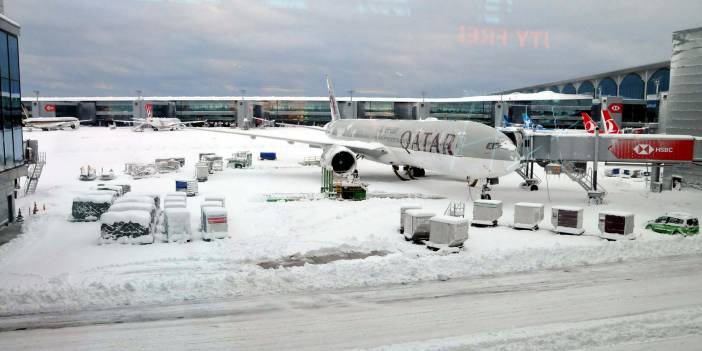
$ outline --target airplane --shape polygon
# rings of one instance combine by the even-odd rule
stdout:
[[[609,111],[603,110],[602,112],[605,129],[603,133],[608,134],[627,134],[631,133],[636,134],[645,134],[649,128],[644,127],[640,128],[627,128],[621,129],[612,117]],[[581,112],[584,120],[585,128],[589,134],[594,134],[597,123],[593,121],[591,117],[585,112]]]
[[[330,169],[337,175],[349,175],[355,173],[358,159],[363,158],[391,166],[395,174],[404,182],[423,175],[426,168],[454,179],[466,181],[473,186],[480,180],[500,177],[510,173],[520,167],[520,156],[514,143],[504,134],[492,127],[472,121],[458,121],[371,120],[341,119],[331,80],[327,76],[327,84],[332,121],[323,128],[317,128],[317,137],[291,137],[277,136],[246,131],[199,129],[205,131],[227,133],[281,140],[291,143],[298,142],[322,149],[321,165]],[[488,188],[485,184],[480,198],[489,198]],[[402,166],[404,174],[398,172]]]
[[[113,120],[113,123],[125,124],[129,124],[133,125],[132,131],[144,131],[144,129],[150,129],[154,131],[167,130],[174,131],[183,129],[194,124],[202,124],[207,121],[193,121],[183,122],[177,118],[154,118],[149,114],[147,118],[135,118],[131,120]]]
[[[92,121],[81,121],[77,118],[73,117],[34,117],[30,118],[23,119],[24,126],[31,130],[33,128],[37,128],[45,131],[54,130],[68,128],[75,129],[79,128],[81,123],[92,123]]]

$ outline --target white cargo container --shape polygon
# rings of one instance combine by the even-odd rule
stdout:
[[[196,196],[198,193],[198,181],[196,180],[188,180],[187,182],[186,195],[189,197]]]
[[[438,215],[440,216],[431,217],[430,222],[430,235],[427,244],[428,247],[438,249],[452,247],[462,247],[464,242],[468,239],[470,222],[468,219],[460,217]]]
[[[222,207],[203,207],[203,225],[204,223],[202,238],[207,241],[214,239],[221,239],[229,236],[228,229],[227,210]]]
[[[600,237],[609,240],[634,239],[635,237],[633,233],[634,227],[634,221],[635,217],[633,213],[620,211],[605,211],[599,213],[599,223]]]
[[[208,180],[209,170],[209,166],[207,162],[198,162],[196,165],[196,177],[197,181],[202,182],[204,182]]]
[[[554,206],[552,209],[551,222],[555,232],[563,234],[580,235],[584,233],[583,224],[583,207],[563,206]]]
[[[413,209],[405,211],[404,236],[407,241],[411,240],[415,241],[429,238],[430,232],[430,219],[435,216],[435,213],[419,209]]]
[[[499,218],[502,216],[503,212],[502,205],[502,201],[498,200],[475,200],[473,204],[473,216],[472,225],[483,226],[496,226]]]
[[[407,210],[421,209],[421,206],[417,204],[407,204],[400,207],[400,234],[404,233],[404,222],[405,214]]]
[[[514,228],[536,230],[539,228],[539,224],[544,218],[544,205],[539,203],[520,202],[515,204],[514,211]]]
[[[170,200],[166,200],[164,203],[164,209],[183,208],[187,208],[187,205],[185,201]]]
[[[192,237],[191,224],[191,216],[189,210],[182,208],[166,208],[164,211],[164,227],[166,235],[166,240],[169,242],[176,242],[191,241]]]
[[[206,197],[202,200],[205,202],[219,202],[221,207],[226,207],[225,197]]]

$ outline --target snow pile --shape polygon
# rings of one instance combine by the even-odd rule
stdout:
[[[450,338],[439,339],[385,346],[369,349],[375,351],[410,351],[414,350],[431,351],[472,350],[535,350],[550,351],[592,349],[601,348],[606,349],[630,343],[638,344],[698,335],[702,332],[702,308],[694,308],[652,313],[602,320],[594,320],[577,323],[562,323],[536,327],[531,327]]]
[[[582,247],[560,247],[472,254],[468,251],[446,256],[425,250],[411,253],[394,253],[383,257],[373,256],[359,260],[337,261],[325,264],[276,269],[263,269],[253,262],[242,262],[198,256],[191,256],[185,259],[169,259],[138,261],[129,265],[101,267],[77,280],[68,275],[44,279],[37,283],[0,289],[0,314],[12,314],[55,311],[67,311],[94,308],[108,308],[122,305],[155,304],[199,299],[218,298],[264,294],[313,291],[328,289],[373,287],[388,284],[403,284],[430,280],[463,278],[492,274],[502,274],[566,268],[588,265],[614,263],[630,260],[694,254],[702,254],[702,237],[690,237],[656,241],[603,242],[602,246]],[[155,246],[149,245],[141,248],[150,248]]]
[[[191,226],[191,220],[190,211],[184,208],[166,208],[164,211],[164,225],[167,241],[174,242],[190,241],[192,237]]]

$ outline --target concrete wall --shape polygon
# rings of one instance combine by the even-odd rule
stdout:
[[[670,88],[666,103],[664,104],[665,108],[661,110],[661,132],[668,134],[682,134],[702,136],[702,27],[673,33],[673,53],[671,59],[671,69]],[[668,178],[672,175],[679,175],[683,177],[685,183],[694,187],[702,188],[702,166],[691,165],[674,166],[670,174],[665,174],[664,178]]]

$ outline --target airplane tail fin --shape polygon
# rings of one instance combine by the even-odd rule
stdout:
[[[503,126],[506,127],[510,127],[512,123],[510,122],[508,117],[507,115],[503,115]]]
[[[588,133],[593,134],[595,131],[597,125],[595,123],[587,112],[581,112],[581,114],[583,118],[584,127],[587,132]]]
[[[522,118],[524,125],[525,128],[529,129],[534,127],[530,118],[527,113],[523,113],[522,116]]]
[[[333,85],[331,80],[328,76],[326,77],[329,96],[329,98],[331,114],[332,121],[335,121],[340,119],[339,108],[334,94]]]
[[[606,110],[602,111],[604,118],[604,123],[606,131],[606,133],[611,134],[617,134],[621,133],[619,127],[616,123],[611,116],[610,112]]]

